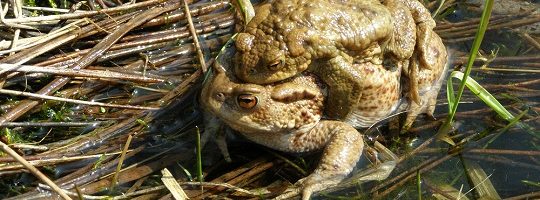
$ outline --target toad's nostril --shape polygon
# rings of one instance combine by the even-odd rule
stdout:
[[[221,93],[217,93],[215,96],[218,101],[224,101],[225,99],[225,95],[224,94],[220,92]]]
[[[250,74],[256,74],[257,72],[257,70],[253,68],[251,69],[249,69],[248,72]]]

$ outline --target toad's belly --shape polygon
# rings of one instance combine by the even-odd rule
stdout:
[[[388,69],[381,65],[366,62],[361,64],[356,64],[357,69],[361,70],[363,86],[361,96],[355,103],[354,108],[345,116],[341,120],[358,128],[368,127],[375,123],[396,112],[400,106],[400,104],[402,97],[402,91],[400,79],[401,75],[401,65],[394,69]]]

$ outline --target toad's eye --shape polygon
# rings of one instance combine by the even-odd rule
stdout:
[[[268,69],[273,70],[271,71],[276,71],[280,69],[283,65],[284,61],[281,59],[279,60],[277,60],[268,65]]]
[[[248,94],[242,94],[237,97],[237,102],[239,106],[243,108],[250,109],[256,106],[258,102],[257,98],[255,96]]]

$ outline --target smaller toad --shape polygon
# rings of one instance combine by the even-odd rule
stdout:
[[[303,153],[323,150],[323,154],[317,168],[308,176],[298,181],[295,185],[295,190],[292,194],[302,194],[302,199],[309,199],[312,193],[337,184],[349,175],[361,156],[364,145],[362,135],[352,126],[341,121],[321,120],[323,108],[324,98],[322,85],[318,83],[315,76],[298,76],[285,83],[264,86],[236,83],[227,78],[227,72],[214,68],[214,74],[204,86],[201,97],[203,107],[249,140],[276,150],[293,153]],[[272,93],[284,93],[294,92],[296,95],[288,95],[291,99],[281,102],[274,101],[271,97]],[[205,134],[213,134],[206,131]],[[283,196],[277,198],[287,198]]]
[[[226,124],[249,140],[276,150],[293,153],[302,153],[323,150],[323,154],[317,168],[308,176],[298,181],[295,185],[294,189],[278,197],[285,199],[291,195],[302,194],[302,199],[309,199],[312,193],[336,185],[350,174],[362,154],[364,144],[362,136],[355,128],[368,126],[392,113],[398,108],[400,95],[399,78],[401,71],[396,70],[389,73],[380,65],[366,64],[354,66],[366,76],[360,80],[366,80],[363,97],[366,103],[358,106],[344,121],[327,120],[323,119],[323,114],[326,91],[325,84],[312,74],[305,73],[277,83],[262,85],[244,83],[236,78],[230,69],[230,56],[235,50],[228,45],[218,57],[210,75],[203,86],[200,101],[204,109],[213,115],[210,117],[205,115],[207,122],[220,123],[220,121]],[[206,124],[204,136],[208,138],[214,135],[219,126],[215,124]],[[217,141],[226,158],[228,157],[224,141]]]

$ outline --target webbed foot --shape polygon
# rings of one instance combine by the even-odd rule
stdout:
[[[201,150],[206,144],[206,143],[212,139],[216,144],[220,150],[224,158],[227,162],[232,162],[228,149],[226,142],[226,133],[224,130],[224,123],[216,117],[212,115],[209,113],[205,113],[203,114],[204,118],[205,129],[201,137]]]
[[[353,59],[346,55],[341,55],[329,60],[327,64],[322,64],[319,66],[314,66],[314,71],[329,87],[328,101],[325,106],[325,113],[330,117],[336,119],[342,119],[352,112],[352,111],[357,105],[362,93],[362,76],[353,64]]]
[[[412,125],[418,116],[420,114],[424,113],[428,115],[429,117],[433,118],[433,114],[435,109],[437,97],[440,87],[439,88],[439,89],[435,89],[435,88],[423,94],[420,98],[420,103],[418,104],[414,102],[410,103],[409,106],[405,121],[402,127],[402,131],[407,131]]]
[[[288,189],[282,194],[273,199],[279,200],[284,199],[289,199],[294,197],[300,195],[302,200],[309,200],[313,193],[336,185],[343,180],[346,176],[346,174],[320,174],[315,172],[305,178],[301,179],[292,187]]]
[[[278,199],[288,199],[301,194],[302,199],[308,200],[314,193],[336,185],[344,179],[352,170],[360,158],[363,151],[364,144],[363,139],[361,134],[349,124],[339,121],[323,120],[305,135],[310,137],[314,141],[318,140],[317,137],[327,138],[327,143],[320,161],[313,173],[297,182],[292,188],[288,190],[283,194],[275,198]]]

